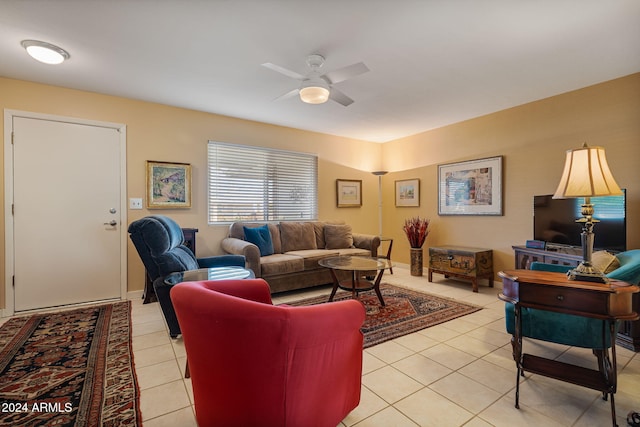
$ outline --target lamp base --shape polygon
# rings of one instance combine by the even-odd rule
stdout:
[[[582,261],[576,268],[569,271],[567,273],[569,280],[584,281],[599,283],[609,283],[609,279],[600,271],[595,268],[587,262]]]

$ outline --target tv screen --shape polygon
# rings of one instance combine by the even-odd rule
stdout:
[[[568,199],[553,199],[551,195],[534,196],[534,239],[546,242],[548,247],[555,245],[564,245],[581,247],[581,237],[582,227],[580,223],[575,223],[577,219],[582,218],[581,209],[584,198]],[[619,196],[591,197],[591,202],[594,206],[594,218],[600,221],[594,225],[594,250],[607,250],[613,252],[626,251],[626,190],[622,189],[623,194]]]

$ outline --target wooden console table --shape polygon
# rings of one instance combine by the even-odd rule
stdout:
[[[553,272],[525,270],[508,270],[498,272],[503,281],[503,291],[499,295],[499,299],[515,304],[515,332],[512,340],[513,356],[517,366],[516,400],[515,405],[519,409],[519,385],[521,374],[525,371],[567,382],[602,392],[604,399],[610,398],[613,426],[617,426],[616,421],[614,395],[617,385],[616,349],[616,320],[638,320],[638,313],[634,312],[632,304],[633,294],[639,292],[640,288],[621,281],[613,280],[608,284],[568,280],[565,274]],[[604,320],[610,331],[610,357],[608,348],[593,350],[598,359],[599,371],[523,353],[521,330],[522,326],[521,307],[526,307]],[[603,339],[607,334],[603,329]]]
[[[557,251],[550,251],[542,249],[527,248],[524,246],[512,246],[515,253],[515,269],[528,269],[532,262],[540,262],[571,266],[576,266],[583,260],[582,255],[576,255],[572,253],[565,253]],[[640,320],[638,321],[626,321],[620,322],[617,341],[618,345],[636,352],[640,352]],[[633,310],[640,313],[640,294],[635,294],[633,298]]]
[[[492,250],[459,246],[429,247],[429,258],[428,279],[431,283],[433,273],[443,274],[446,278],[450,277],[462,278],[471,280],[473,292],[478,292],[478,279],[483,278],[488,279],[490,287],[493,287],[493,280],[494,276]]]

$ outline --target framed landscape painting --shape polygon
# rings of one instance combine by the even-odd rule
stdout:
[[[438,215],[502,215],[502,156],[448,164],[438,166]]]
[[[362,180],[348,180],[338,179],[336,182],[337,207],[360,207],[362,204]]]
[[[183,208],[191,208],[191,165],[184,163],[175,163],[152,161],[147,161],[146,181],[147,203],[147,208],[152,209]]]
[[[416,207],[420,206],[420,183],[419,179],[410,179],[408,180],[399,180],[395,181],[395,207]]]

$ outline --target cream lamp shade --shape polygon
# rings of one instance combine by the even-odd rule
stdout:
[[[622,191],[616,182],[608,166],[604,148],[600,147],[589,147],[585,144],[580,149],[567,150],[564,170],[561,179],[553,198],[568,198],[621,195]]]

